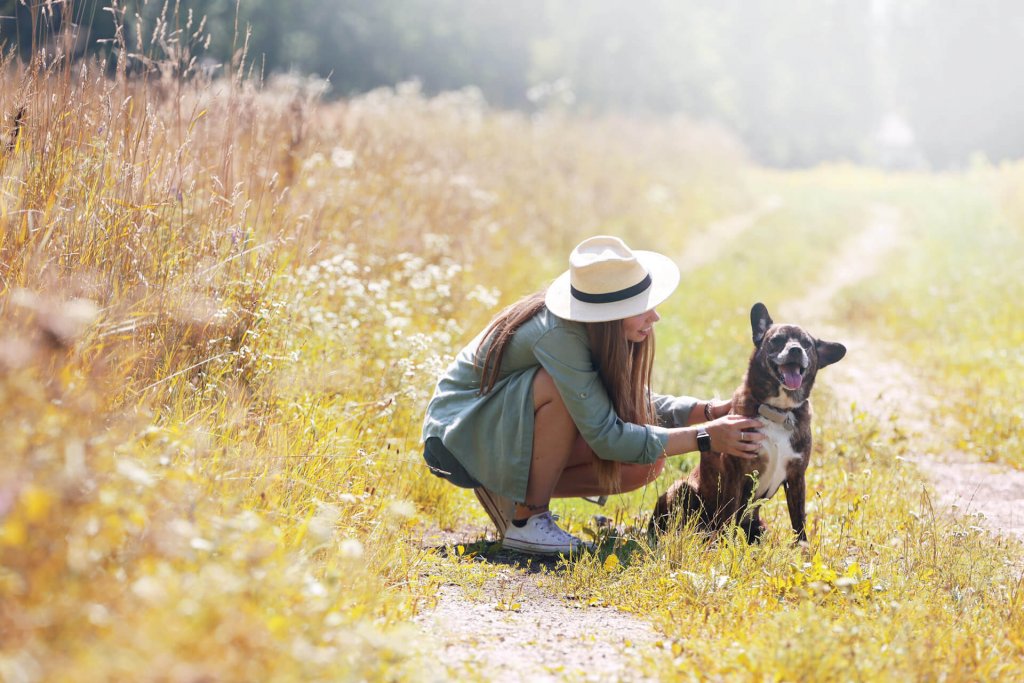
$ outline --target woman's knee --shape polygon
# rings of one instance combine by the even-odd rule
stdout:
[[[537,374],[534,380],[534,447],[537,448],[538,444],[560,444],[559,448],[565,447],[571,451],[573,442],[579,433],[574,421],[549,374],[542,369]]]
[[[552,406],[567,413],[568,411],[553,379],[545,369],[542,368],[537,371],[533,380],[533,390],[534,408],[537,410],[545,406]]]

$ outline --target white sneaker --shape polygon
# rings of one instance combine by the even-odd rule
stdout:
[[[500,536],[504,536],[510,524],[515,512],[515,505],[513,501],[482,486],[474,489],[474,493],[494,524]]]
[[[512,524],[508,526],[502,544],[503,548],[538,554],[569,554],[591,549],[590,545],[558,527],[548,510],[531,516],[523,527],[518,527]]]

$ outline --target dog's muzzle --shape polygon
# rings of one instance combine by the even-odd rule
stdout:
[[[783,384],[787,389],[794,390],[799,389],[802,385],[804,375],[809,365],[809,359],[803,348],[796,341],[790,341],[783,350],[772,359],[776,366]]]

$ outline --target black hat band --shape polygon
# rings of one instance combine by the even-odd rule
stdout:
[[[570,290],[573,297],[578,300],[585,303],[611,303],[628,299],[641,293],[650,287],[653,282],[649,274],[637,284],[624,289],[612,292],[597,294],[583,292],[570,285]]]

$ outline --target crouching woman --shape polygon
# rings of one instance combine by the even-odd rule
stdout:
[[[545,290],[527,297],[505,309],[461,351],[438,382],[426,412],[423,431],[425,460],[432,472],[458,486],[473,489],[500,534],[505,548],[540,554],[572,553],[586,548],[583,541],[559,528],[548,510],[552,498],[610,495],[637,489],[653,481],[662,471],[666,457],[698,450],[698,435],[714,450],[738,457],[754,457],[762,436],[743,432],[761,427],[760,421],[728,414],[731,403],[655,394],[649,389],[654,357],[654,324],[660,319],[655,309],[678,287],[680,270],[669,258],[654,252],[632,250],[616,237],[598,236],[583,241],[570,253],[569,268]]]

